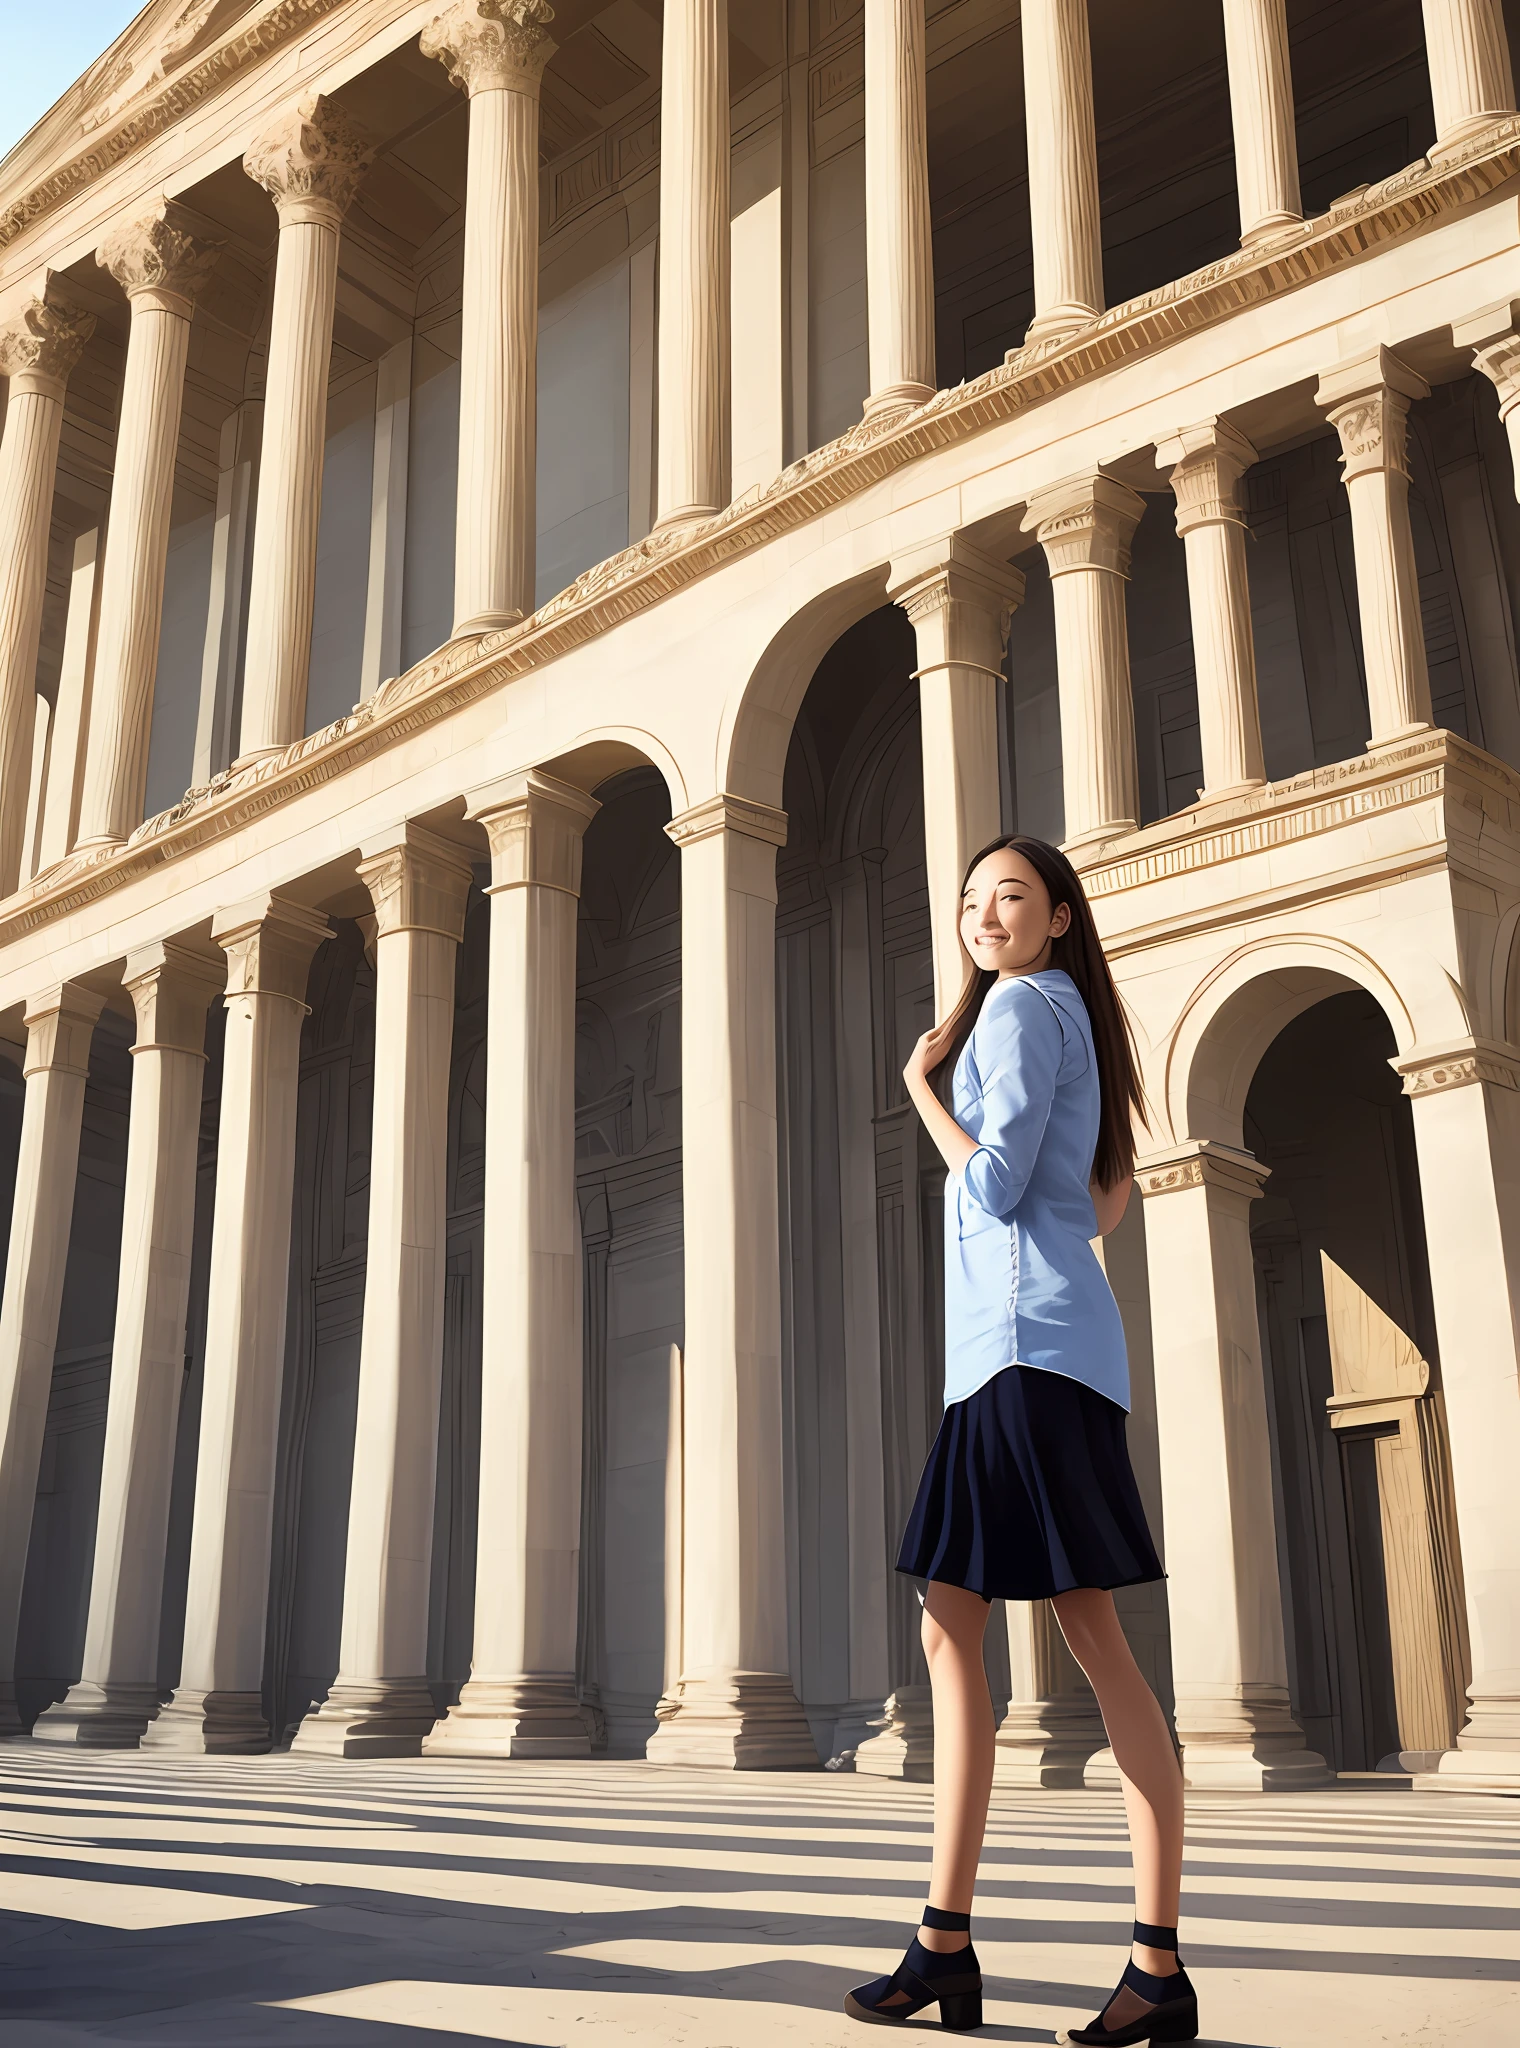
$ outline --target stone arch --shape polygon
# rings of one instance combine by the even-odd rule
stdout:
[[[766,804],[781,806],[785,767],[793,726],[812,677],[825,654],[844,632],[886,601],[887,565],[881,564],[821,593],[790,615],[769,641],[745,683],[726,706],[718,730],[714,771],[716,788]]]
[[[1240,1148],[1246,1095],[1263,1053],[1290,1021],[1326,996],[1360,987],[1372,996],[1387,1015],[1400,1055],[1411,1051],[1420,1036],[1404,994],[1369,954],[1341,940],[1313,934],[1286,934],[1240,947],[1214,969],[1192,993],[1164,1046],[1159,1089],[1152,1093],[1152,1113],[1169,1128],[1151,1132],[1151,1143],[1205,1138]],[[1456,994],[1449,987],[1421,992],[1436,997],[1432,1010],[1450,1006],[1452,1037],[1467,1029]]]
[[[594,728],[578,736],[571,747],[537,764],[544,772],[593,794],[611,778],[633,768],[652,767],[660,774],[667,788],[673,815],[677,815],[691,803],[688,779],[668,745],[644,728],[618,726]]]

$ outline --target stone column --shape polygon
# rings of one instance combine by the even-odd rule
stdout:
[[[447,1131],[456,962],[473,870],[458,848],[412,823],[364,847],[359,869],[376,915],[375,1087],[367,1258],[339,1669],[325,1702],[301,1723],[294,1748],[344,1756],[415,1755],[437,1718],[426,1670],[447,1247]],[[488,1263],[507,1254],[487,1237]]]
[[[339,237],[342,220],[374,151],[336,102],[313,94],[282,115],[245,154],[244,171],[272,195],[279,217],[250,587],[239,759],[246,761],[280,751],[304,735]]]
[[[1081,1789],[1088,1761],[1106,1746],[1107,1736],[1094,1694],[1067,1647],[1050,1602],[1006,1602],[1011,1686],[1010,1704],[996,1734],[994,1783],[1022,1789]]]
[[[1187,1784],[1196,1789],[1283,1790],[1320,1787],[1330,1777],[1323,1759],[1307,1750],[1289,1700],[1265,1383],[1260,1346],[1248,1212],[1267,1175],[1251,1154],[1210,1141],[1190,1141],[1140,1160],[1136,1173],[1143,1196],[1152,1319],[1158,1360],[1156,1391],[1162,1489],[1169,1529],[1168,1578],[1176,1727]]]
[[[946,1017],[959,997],[971,967],[958,938],[958,904],[961,879],[967,860],[1002,829],[997,704],[1010,619],[1024,595],[1024,576],[1016,568],[983,555],[956,535],[893,562],[888,593],[913,622],[917,644],[926,857],[934,961],[936,1018]]]
[[[1242,240],[1248,246],[1302,219],[1295,122],[1285,0],[1224,0],[1224,24]]]
[[[785,838],[785,815],[769,806],[721,793],[677,815],[666,828],[681,850],[683,1185],[685,1276],[685,1671],[675,1691],[662,1698],[646,1754],[655,1762],[725,1768],[812,1768],[819,1758],[789,1676],[783,1485],[775,1007],[775,849]]]
[[[90,1044],[104,998],[71,981],[40,994],[26,1006],[25,1096],[0,1319],[0,1737],[22,1733],[13,1692],[16,1641],[50,1390],[70,1233]]]
[[[135,1747],[158,1710],[159,1626],[176,1436],[185,1369],[186,1320],[193,1240],[207,1008],[225,980],[223,961],[165,942],[128,956],[124,981],[137,1015],[123,1212],[124,1224],[90,1602],[80,1680],[33,1727],[37,1738],[95,1747]]]
[[[865,413],[905,412],[927,400],[935,390],[935,317],[927,152],[924,0],[866,0],[864,30],[865,66],[865,163],[869,392]]]
[[[1351,515],[1359,610],[1370,719],[1371,749],[1431,729],[1432,706],[1408,500],[1407,415],[1411,400],[1429,396],[1429,386],[1385,346],[1343,363],[1320,377],[1316,398],[1338,432]]]
[[[470,794],[467,812],[487,829],[492,857],[484,1236],[490,1250],[484,1273],[478,1542],[473,1666],[459,1702],[424,1745],[429,1754],[584,1757],[590,1740],[576,1691],[582,1448],[582,1280],[575,1184],[574,1090],[577,917],[584,830],[599,806],[590,796],[537,770],[526,770]]]
[[[46,293],[28,298],[0,317],[0,375],[8,379],[4,434],[0,442],[0,898],[15,892],[20,880],[36,703],[35,686],[55,477],[67,379],[95,325],[94,319]]]
[[[1065,814],[1065,845],[1069,851],[1095,846],[1136,829],[1139,809],[1125,595],[1132,534],[1145,508],[1142,497],[1101,473],[1087,473],[1055,484],[1030,499],[1022,529],[1035,532],[1045,552],[1052,585],[1058,669]]]
[[[1185,546],[1205,796],[1227,796],[1261,784],[1265,779],[1246,558],[1246,530],[1239,492],[1240,477],[1258,458],[1250,442],[1224,420],[1209,419],[1157,444],[1158,466],[1170,469],[1178,532]]]
[[[1022,41],[1035,311],[1026,339],[1032,341],[1061,337],[1085,325],[1104,309],[1101,238],[1090,41],[1087,0],[1023,0]]]
[[[281,1381],[284,1364],[300,1044],[310,961],[331,928],[320,915],[288,899],[268,892],[215,916],[211,935],[228,957],[228,984],[203,1389],[183,1650],[179,1687],[143,1736],[143,1747],[247,1755],[270,1745],[261,1699]]]
[[[462,0],[422,31],[422,53],[446,64],[451,79],[469,93],[469,152],[466,195],[453,633],[458,636],[499,628],[534,610],[539,94],[543,70],[556,47],[545,31],[554,11],[544,0]]]
[[[1472,1666],[1467,1720],[1437,1770],[1418,1780],[1421,1790],[1520,1792],[1520,1455],[1520,1063],[1511,1048],[1470,1040],[1441,1050],[1422,1049],[1393,1062],[1411,1099],[1451,1460]]]
[[[101,586],[89,730],[77,846],[107,845],[124,841],[142,820],[179,432],[194,295],[219,248],[193,236],[190,215],[172,201],[162,201],[151,213],[108,234],[98,248],[96,261],[111,272],[128,297],[131,311]]]
[[[1515,114],[1515,91],[1502,0],[1423,0],[1428,66],[1437,139],[1428,154],[1433,162],[1458,151],[1486,128]]]
[[[1512,465],[1512,481],[1520,498],[1520,301],[1506,300],[1484,308],[1453,323],[1451,330],[1454,347],[1474,350],[1473,367],[1493,384],[1499,399],[1499,416],[1509,436]]]
[[[661,95],[656,526],[672,526],[712,516],[728,503],[730,459],[730,133],[727,0],[671,0],[664,13]]]

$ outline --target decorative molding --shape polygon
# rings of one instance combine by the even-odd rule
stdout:
[[[1228,422],[1217,417],[1183,428],[1175,435],[1155,444],[1158,467],[1168,469],[1176,501],[1176,527],[1180,536],[1206,524],[1230,523],[1243,526],[1245,521],[1238,490],[1241,477],[1259,458],[1254,446]]]
[[[268,890],[256,897],[213,915],[211,936],[228,956],[227,997],[270,995],[293,1001],[306,1011],[304,998],[310,963],[318,945],[333,936],[333,928],[320,913]]]
[[[1474,354],[1473,367],[1491,382],[1499,396],[1501,420],[1505,420],[1520,399],[1520,333],[1513,332]]]
[[[535,768],[504,776],[467,794],[466,816],[484,826],[491,851],[492,877],[486,893],[493,895],[528,885],[558,889],[577,898],[580,890],[583,839],[586,828],[602,806],[587,792]]]
[[[545,0],[460,0],[421,31],[420,53],[445,65],[452,82],[471,95],[485,90],[513,90],[537,97],[545,68],[557,47],[546,31],[556,12]]]
[[[1496,1041],[1474,1038],[1437,1051],[1420,1051],[1388,1061],[1402,1079],[1404,1093],[1409,1096],[1424,1095],[1483,1082],[1520,1092],[1520,1048]]]
[[[1337,430],[1341,445],[1343,478],[1347,481],[1369,472],[1389,470],[1408,478],[1406,421],[1410,402],[1429,396],[1430,386],[1385,345],[1342,363],[1320,377],[1315,399]]]
[[[279,211],[282,223],[305,218],[337,229],[374,155],[374,144],[338,103],[321,94],[307,94],[274,121],[244,154],[243,167],[248,176],[268,190]]]
[[[137,148],[166,131],[223,88],[241,71],[305,32],[314,22],[345,4],[347,0],[278,0],[259,19],[234,33],[184,73],[96,137],[87,148],[70,157],[0,211],[0,250],[16,240],[33,224],[83,188],[94,183]],[[121,70],[102,88],[113,91],[127,74]]]
[[[238,770],[227,770],[140,826],[123,846],[71,854],[0,907],[0,945],[42,927],[332,780],[454,712],[595,638],[736,557],[785,535],[927,454],[953,446],[1051,396],[1289,290],[1343,268],[1416,229],[1473,204],[1520,173],[1520,118],[1516,116],[1434,167],[1422,160],[1263,246],[1244,249],[1101,315],[1076,334],[1025,346],[980,378],[940,393],[911,415],[866,421],[744,494],[714,519],[653,534],[588,570],[526,620],[495,633],[447,644],[323,730]],[[62,171],[0,217],[0,246],[80,184],[100,175],[116,157],[90,157],[73,182],[28,212],[32,199],[55,185]],[[284,0],[264,22],[297,10],[305,21],[337,0]]]
[[[224,244],[201,235],[198,221],[185,208],[163,196],[149,210],[109,230],[97,248],[95,261],[113,276],[130,300],[148,299],[189,317],[199,290]]]
[[[49,294],[28,299],[7,314],[0,326],[0,375],[10,380],[22,376],[45,380],[56,387],[59,397],[83,349],[95,330],[96,318]]]
[[[778,808],[728,794],[720,794],[694,805],[671,819],[664,828],[669,837],[681,848],[726,830],[762,840],[778,847],[785,845],[787,836],[787,814]]]
[[[462,939],[469,893],[474,879],[471,862],[459,847],[410,821],[385,838],[366,842],[356,870],[373,903],[377,939],[413,930],[433,932],[459,943]]]
[[[22,1072],[26,1078],[43,1071],[63,1071],[87,1077],[94,1029],[104,1005],[104,996],[78,982],[57,983],[27,1001],[24,1012],[26,1043]]]
[[[1135,1176],[1145,1198],[1206,1186],[1251,1200],[1259,1196],[1271,1170],[1248,1152],[1210,1140],[1188,1140],[1179,1145],[1136,1161]]]
[[[1144,499],[1126,486],[1096,471],[1059,481],[1031,496],[1021,530],[1034,532],[1045,552],[1051,577],[1086,569],[1103,570],[1128,578],[1131,539],[1144,509]]]

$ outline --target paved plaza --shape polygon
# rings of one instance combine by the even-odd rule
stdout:
[[[89,2043],[286,2044],[291,2048],[455,2048],[462,2041],[587,2048],[656,2041],[680,2048],[864,2048],[838,2006],[850,1983],[892,1967],[918,1914],[929,1850],[930,1788],[831,1775],[700,1776],[631,1762],[569,1764],[325,1763],[287,1756],[231,1761],[68,1755],[15,1744],[1,1752],[0,2015],[4,2048],[68,2048]],[[1211,2041],[1240,2048],[1515,2042],[1520,1964],[1520,1803],[1347,1787],[1321,1796],[1194,1799],[1182,1930]],[[1047,2042],[1060,2021],[1096,2009],[1115,1977],[1131,1912],[1121,1804],[1109,1793],[997,1794],[975,1928],[990,1995],[982,2041]]]

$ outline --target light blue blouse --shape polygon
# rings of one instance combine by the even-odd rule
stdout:
[[[1099,1125],[1100,1085],[1088,1013],[1075,985],[1065,971],[1050,969],[994,982],[957,1062],[953,1079],[952,1114],[978,1145],[959,1173],[947,1176],[945,1193],[946,1405],[964,1399],[1011,1363],[1060,1372],[1129,1409],[1127,1353],[1119,1311],[1091,1242],[1098,1229],[1089,1186]]]

